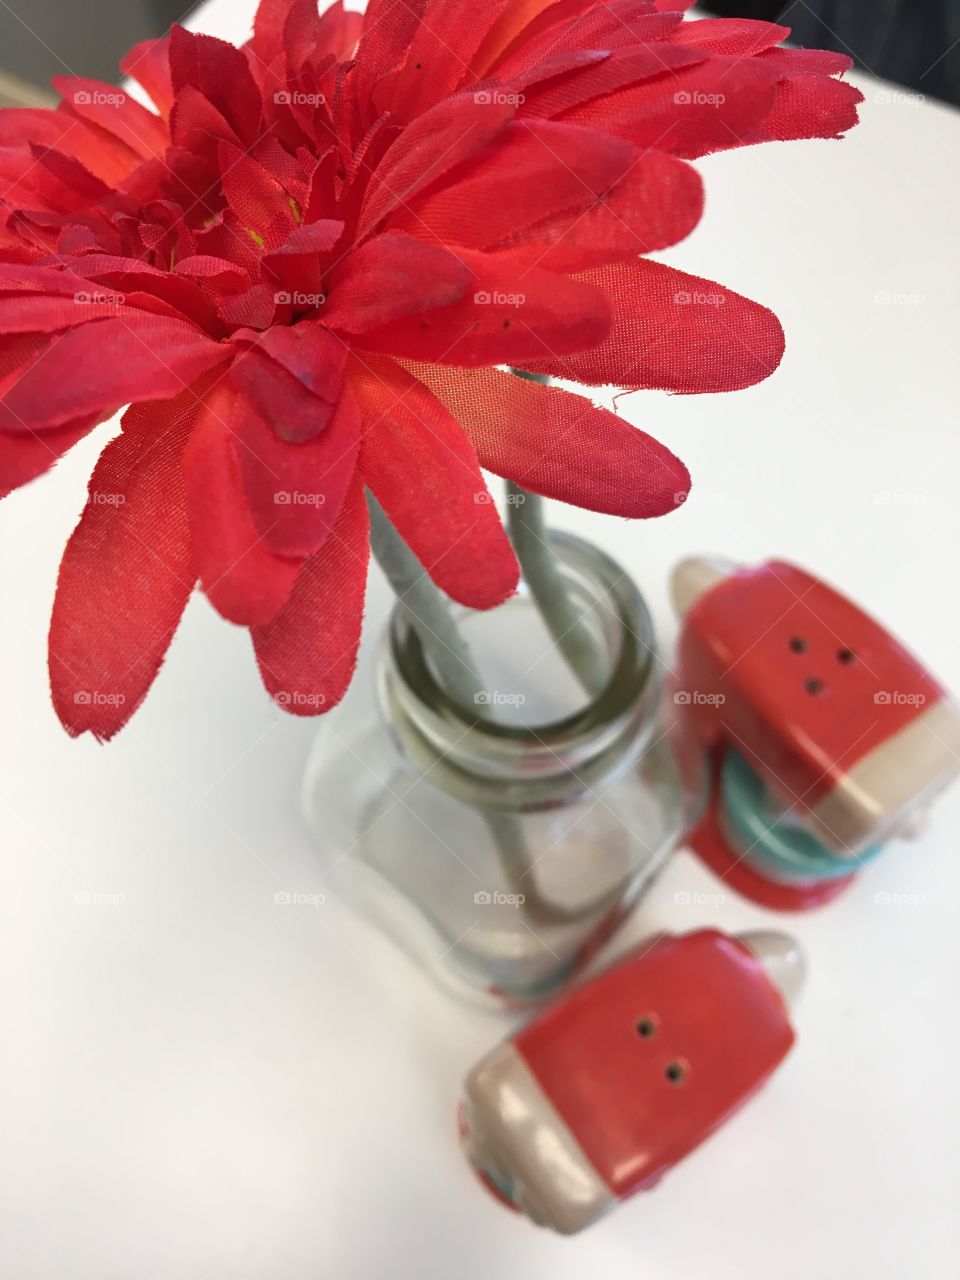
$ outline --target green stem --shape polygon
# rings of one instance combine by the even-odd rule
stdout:
[[[563,573],[549,543],[549,533],[545,524],[543,499],[508,480],[507,484],[508,520],[510,537],[522,569],[523,576],[547,629],[567,663],[589,695],[594,698],[601,693],[609,680],[609,661],[569,595]]]
[[[463,707],[475,705],[477,694],[484,692],[485,686],[465,640],[454,621],[446,598],[425,572],[423,567],[397,532],[375,497],[368,490],[367,497],[371,528],[371,545],[374,555],[428,655],[442,685],[454,700]],[[543,923],[563,922],[578,918],[579,912],[569,912],[552,904],[539,894],[521,821],[511,814],[487,810],[479,811],[490,832],[504,874],[512,890],[523,897],[523,911],[530,919]]]
[[[609,663],[602,649],[568,594],[567,586],[557,560],[549,544],[549,533],[545,524],[543,499],[507,480],[508,521],[510,536],[528,587],[551,637],[588,695],[595,697],[601,693],[609,679]],[[549,376],[512,368],[511,372],[521,379],[549,385]]]
[[[368,490],[367,499],[371,525],[371,545],[373,553],[429,656],[442,685],[456,702],[465,706],[473,705],[476,694],[485,688],[466,642],[454,621],[445,598],[426,573],[420,563],[400,536],[373,495]]]

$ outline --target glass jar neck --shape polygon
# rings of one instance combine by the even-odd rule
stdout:
[[[569,595],[607,663],[608,679],[595,697],[589,697],[570,681],[556,718],[516,722],[528,699],[523,690],[540,659],[525,665],[518,629],[544,626],[524,583],[517,596],[487,615],[457,608],[456,617],[481,672],[494,665],[502,672],[517,651],[516,670],[510,670],[511,693],[479,695],[472,706],[456,702],[441,686],[407,611],[398,605],[392,613],[379,677],[380,706],[405,752],[444,790],[471,805],[494,810],[533,810],[553,807],[623,772],[645,749],[656,721],[662,684],[652,623],[647,607],[631,578],[616,563],[592,545],[570,534],[554,532],[549,536]],[[499,630],[479,621],[498,615]],[[544,637],[544,651],[556,650],[549,637]]]

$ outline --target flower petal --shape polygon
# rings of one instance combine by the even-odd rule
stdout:
[[[267,257],[295,256],[308,256],[329,251],[335,246],[344,229],[344,223],[337,220],[324,219],[295,227],[286,240],[271,252]]]
[[[516,106],[504,101],[478,101],[474,93],[462,93],[440,102],[413,121],[401,132],[372,174],[365,194],[357,233],[358,239],[365,237],[386,217],[397,208],[408,203],[417,193],[436,183],[458,165],[492,142],[502,133],[516,114]]]
[[[541,120],[531,120],[512,123],[493,147],[462,168],[455,180],[416,198],[394,217],[391,227],[444,244],[487,249],[506,238],[562,213],[576,214],[595,205],[625,175],[638,156],[633,146],[599,131]]]
[[[669,74],[681,67],[705,61],[707,56],[698,50],[665,43],[655,43],[614,50],[602,59],[569,53],[556,55],[513,79],[510,84],[522,90],[524,101],[520,111],[522,117],[560,118],[579,106],[608,97],[620,90]],[[564,67],[564,61],[579,58],[579,65]]]
[[[246,55],[235,46],[211,36],[190,32],[176,24],[171,28],[169,54],[172,84],[176,94],[189,87],[203,95],[229,124],[245,147],[252,145],[260,136],[261,112],[261,98],[250,71]]]
[[[479,80],[487,71],[513,43],[529,24],[552,6],[555,0],[516,0],[501,11],[489,27],[478,49],[472,59],[470,70]]]
[[[515,591],[520,570],[484,481],[470,437],[444,405],[417,379],[392,360],[370,357],[350,364],[349,375],[360,402],[364,429],[361,462],[362,475],[397,530],[437,585],[457,602],[484,610],[500,603]]]
[[[674,510],[691,485],[688,470],[665,446],[608,411],[597,408],[580,396],[494,369],[456,370],[410,363],[410,367],[471,434],[482,466],[536,493],[600,512],[636,518],[662,515]]]
[[[140,162],[138,156],[116,138],[82,122],[65,111],[30,108],[4,108],[0,113],[0,148],[22,148],[19,177],[26,178],[33,163],[28,144],[52,148],[75,158],[91,173],[108,185],[114,186],[125,180]],[[13,204],[16,198],[16,189],[5,191],[5,199]]]
[[[344,382],[340,399],[328,427],[304,443],[290,443],[280,438],[268,420],[241,398],[236,407],[234,425],[237,436],[237,451],[249,510],[268,550],[277,555],[300,559],[319,549],[336,519],[355,470],[360,448],[360,414],[348,382]]]
[[[358,334],[423,311],[452,304],[462,298],[473,277],[469,267],[452,252],[409,235],[389,232],[369,240],[351,253],[331,275],[329,297],[323,312],[325,323],[335,330]]]
[[[426,0],[421,19],[413,36],[396,88],[397,105],[407,120],[434,101],[452,92],[462,80],[469,63],[479,48],[489,27],[511,0]]]
[[[703,184],[695,168],[675,157],[651,151],[639,155],[624,177],[587,210],[574,213],[564,211],[518,233],[494,247],[493,252],[557,272],[574,273],[591,266],[626,259],[668,247],[687,236],[699,221],[703,207]]]
[[[760,138],[764,141],[783,141],[806,138],[838,138],[858,122],[858,106],[863,100],[863,94],[855,86],[822,76],[800,74],[780,80],[772,108],[760,126]],[[795,51],[777,51],[786,54]]]
[[[232,336],[242,350],[231,370],[232,379],[282,439],[295,443],[307,441],[326,428],[339,401],[347,350],[343,340],[315,320],[291,326],[273,326],[262,333],[240,330]]]
[[[329,398],[322,399],[306,394],[304,385],[282,365],[272,359],[260,348],[252,348],[240,353],[231,367],[230,377],[233,384],[267,421],[271,422],[276,433],[281,439],[294,443],[304,442],[321,432],[329,422],[339,390],[339,384],[332,390]]]
[[[321,54],[332,53],[338,58],[347,58],[356,46],[362,26],[362,15],[357,11],[344,9],[343,0],[337,0],[321,13],[317,25],[317,52]]]
[[[179,260],[174,267],[175,274],[204,282],[205,286],[219,292],[229,293],[242,292],[250,288],[251,280],[249,273],[242,267],[228,259],[198,254]]]
[[[761,126],[775,100],[778,78],[774,68],[765,65],[759,58],[714,57],[683,68],[574,108],[564,119],[602,129],[645,147],[650,147],[690,159],[716,151],[762,141]]]
[[[231,142],[221,141],[218,147],[219,170],[221,175],[221,184],[227,203],[249,234],[254,231],[269,250],[281,247],[297,225],[291,198],[280,182],[259,163]]]
[[[790,28],[770,22],[736,18],[712,18],[685,22],[676,26],[668,38],[674,42],[693,46],[712,53],[740,57],[754,56],[778,44],[790,36]]]
[[[200,403],[192,390],[169,402],[137,404],[125,415],[123,432],[105,448],[91,478],[87,505],[65,551],[59,575],[51,625],[49,662],[52,696],[58,716],[71,736],[90,730],[98,739],[110,739],[138,709],[158,671],[197,577],[192,562],[180,458]]]
[[[679,13],[651,13],[647,0],[614,0],[610,3],[588,4],[560,0],[545,10],[524,34],[493,67],[494,74],[502,81],[511,81],[559,54],[585,49],[614,49],[664,41],[682,21]]]
[[[88,290],[73,296],[40,294],[24,292],[4,297],[0,313],[0,334],[53,333],[104,318],[122,316],[125,312],[124,302],[117,296],[89,286]]]
[[[499,259],[494,255],[459,249],[458,256],[473,270],[474,280],[460,302],[386,325],[357,337],[358,345],[390,354],[466,366],[506,363],[523,367],[533,362],[559,358],[561,354],[595,346],[610,330],[609,302],[601,291],[580,280]]]
[[[220,335],[215,310],[210,299],[194,280],[168,272],[131,258],[93,253],[66,262],[76,273],[73,292],[90,295],[101,292],[90,285],[105,285],[107,292],[120,293],[127,296],[137,293],[151,294],[179,314],[182,319],[189,320],[207,333]],[[70,279],[66,272],[60,272],[64,279]]]
[[[110,187],[73,156],[55,149],[31,144],[30,151],[33,159],[32,172],[28,170],[27,176],[31,176],[43,208],[66,214],[81,214],[100,201],[109,209],[113,193]]]
[[[235,427],[235,411],[238,395],[225,380],[208,393],[182,458],[194,556],[203,590],[214,606],[227,620],[246,625],[265,622],[277,614],[291,592],[299,568],[296,562],[271,555],[252,517],[243,484]]]
[[[257,61],[266,66],[272,64],[284,51],[284,32],[292,13],[303,8],[301,0],[260,0],[254,20],[254,32],[251,44],[252,51]],[[316,22],[316,6],[313,6],[313,17]]]
[[[49,347],[56,340],[49,334],[25,333],[5,336],[0,341],[0,404],[1,406],[8,392],[30,367]]]
[[[363,488],[358,475],[345,500],[331,534],[319,551],[304,562],[288,602],[270,623],[252,628],[255,652],[265,686],[279,707],[295,715],[314,715],[329,709],[342,699],[354,672],[361,630],[369,551],[369,522]]]
[[[52,81],[71,114],[96,126],[116,138],[142,159],[162,159],[170,142],[169,131],[164,121],[114,85],[76,76],[56,76]]]
[[[231,125],[210,101],[195,87],[188,85],[178,91],[170,114],[170,128],[173,146],[201,158],[213,169],[217,155],[218,147],[221,142],[239,143],[239,139]],[[197,198],[206,205],[209,193],[201,187]]]
[[[120,70],[140,83],[164,118],[169,116],[174,98],[170,69],[169,50],[170,42],[169,35],[158,39],[147,39],[132,47],[120,61]]]
[[[759,56],[762,62],[776,67],[785,74],[791,76],[811,75],[816,76],[836,76],[850,70],[853,65],[853,59],[845,54],[829,50],[776,48],[766,50]]]
[[[776,370],[784,350],[783,332],[777,317],[768,309],[720,285],[650,260],[639,259],[591,269],[576,277],[602,288],[610,300],[614,323],[606,339],[591,349],[531,364],[530,369],[592,385],[612,385],[634,389],[657,389],[688,393],[732,391],[759,383]]]
[[[369,76],[378,79],[385,72],[400,63],[412,40],[423,13],[424,0],[417,0],[399,5],[392,0],[370,0],[363,12],[362,34],[358,51],[358,70],[369,70]]]
[[[60,335],[6,393],[0,405],[0,429],[13,432],[61,427],[89,415],[99,415],[141,398],[162,399],[175,397],[202,374],[225,360],[230,352],[187,323],[127,307],[124,315],[82,324]]]

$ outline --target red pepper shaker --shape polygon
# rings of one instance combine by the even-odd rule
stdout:
[[[798,945],[785,934],[762,932],[735,937],[707,929],[680,936],[663,935],[561,1000],[486,1057],[467,1075],[462,1113],[462,1135],[466,1154],[483,1182],[500,1199],[538,1223],[565,1234],[577,1233],[634,1192],[647,1190],[736,1111],[779,1065],[794,1041],[787,1007],[802,985],[804,965]]]
[[[734,888],[771,908],[798,909],[831,899],[893,837],[911,834],[934,796],[960,773],[960,714],[953,700],[926,667],[880,624],[837,590],[803,569],[777,560],[746,568],[704,557],[682,561],[673,574],[673,600],[683,619],[673,697],[678,713],[687,718],[709,753],[713,768],[713,800],[705,819],[689,841],[696,852]]]

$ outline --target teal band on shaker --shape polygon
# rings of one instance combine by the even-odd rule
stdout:
[[[721,804],[720,815],[723,831],[732,848],[760,874],[769,879],[792,883],[841,878],[852,874],[883,851],[883,844],[871,846],[854,859],[839,859],[813,836],[794,823],[770,817],[766,785],[739,753],[728,747],[721,770],[720,785]]]

